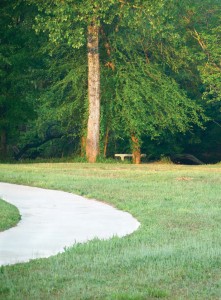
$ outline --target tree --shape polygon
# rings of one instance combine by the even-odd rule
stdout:
[[[82,48],[85,44],[86,36],[87,34],[88,56],[88,90],[89,110],[87,136],[86,154],[89,162],[95,162],[96,158],[99,153],[100,112],[100,73],[98,47],[99,35],[100,27],[102,23],[111,25],[117,19],[121,20],[126,15],[128,22],[131,22],[129,16],[131,16],[131,9],[142,9],[141,5],[143,1],[135,1],[127,2],[115,0],[109,1],[108,0],[95,2],[90,0],[86,1],[60,1],[56,0],[52,1],[41,1],[29,0],[29,2],[36,4],[41,12],[37,18],[38,23],[37,30],[42,30],[47,31],[52,42],[59,43],[65,41],[74,48]]]
[[[8,145],[11,141],[15,142],[19,135],[20,129],[28,119],[33,118],[34,114],[34,108],[33,110],[35,89],[33,87],[31,79],[37,62],[37,58],[32,57],[37,47],[38,43],[35,37],[34,31],[30,30],[32,22],[32,17],[34,13],[33,7],[27,8],[24,4],[17,1],[1,1],[0,8],[1,19],[0,24],[1,41],[0,46],[0,82],[1,91],[0,100],[0,113],[1,117],[0,124],[0,157],[4,159],[8,156]]]
[[[220,81],[221,77],[220,58],[221,54],[220,47],[220,42],[221,30],[220,21],[221,5],[220,1],[216,0],[201,0],[203,1],[193,0],[190,6],[186,16],[185,22],[186,27],[190,36],[194,42],[194,45],[192,42],[192,47],[195,53],[194,59],[197,63],[201,78],[204,85],[204,98],[210,101],[210,100],[221,101],[221,88]]]
[[[129,145],[134,153],[134,160],[139,163],[141,148],[144,140],[159,140],[169,132],[173,135],[193,130],[194,124],[201,125],[202,108],[195,101],[200,98],[198,82],[194,85],[194,94],[188,86],[187,78],[191,73],[198,78],[190,55],[192,44],[187,44],[187,35],[183,26],[188,5],[184,5],[182,1],[178,3],[171,0],[163,1],[121,1],[117,0],[107,1],[76,1],[72,0],[62,1],[47,1],[27,0],[20,3],[33,3],[38,9],[31,17],[36,20],[35,30],[38,34],[38,39],[42,42],[40,46],[42,70],[37,79],[33,80],[39,94],[35,106],[35,110],[38,114],[38,118],[34,123],[29,125],[29,137],[38,137],[39,141],[45,141],[48,127],[54,124],[61,129],[54,136],[62,136],[62,140],[69,139],[79,144],[81,136],[84,145],[85,130],[87,126],[87,144],[86,149],[88,160],[94,162],[99,152],[99,145],[100,141],[105,155],[110,144],[113,152],[116,139],[125,140],[125,148]],[[49,40],[40,40],[47,35]],[[196,82],[190,77],[188,82]],[[183,76],[184,72],[188,75]]]
[[[100,129],[100,72],[99,53],[98,49],[99,37],[99,27],[95,22],[97,21],[92,21],[88,28],[88,37],[87,35],[88,43],[88,88],[89,110],[87,136],[86,149],[86,153],[88,161],[92,163],[96,161],[97,156],[99,155]]]
[[[114,30],[110,32],[108,37],[112,50],[112,59],[115,65],[115,87],[112,101],[114,101],[112,117],[112,123],[121,138],[130,139],[135,162],[140,163],[140,149],[142,145],[142,140],[147,136],[154,141],[163,135],[165,131],[170,131],[172,135],[178,132],[183,134],[193,128],[194,124],[201,126],[203,117],[203,111],[201,107],[187,95],[177,79],[177,74],[189,68],[190,62],[187,58],[188,54],[186,47],[186,40],[182,38],[182,32],[177,24],[179,24],[180,10],[170,1],[164,3],[159,2],[156,6],[147,6],[143,2],[143,10],[138,12],[131,9],[130,16],[131,23],[125,18],[120,30]],[[176,11],[172,15],[171,11]],[[171,10],[175,8],[178,10]]]
[[[116,1],[100,1],[96,2],[92,1],[68,1],[64,2],[58,1],[40,1],[33,1],[43,13],[38,16],[38,28],[43,28],[48,31],[50,37],[53,42],[58,43],[65,40],[70,45],[74,48],[79,48],[85,45],[85,37],[87,29],[88,61],[88,89],[89,111],[88,122],[87,139],[86,154],[89,162],[95,162],[99,151],[100,100],[100,79],[98,46],[99,34],[99,28],[101,21],[106,19],[106,14],[111,8]]]
[[[203,101],[201,101],[204,108],[209,119],[206,125],[207,129],[202,132],[200,130],[197,134],[198,145],[192,145],[192,149],[201,155],[203,160],[214,162],[220,160],[221,156],[220,150],[221,140],[221,83],[221,69],[220,64],[221,50],[221,32],[220,21],[221,5],[220,1],[214,0],[201,0],[203,1],[193,0],[190,5],[186,15],[185,24],[187,31],[189,43],[189,48],[191,45],[192,53],[191,58],[197,69],[196,76],[198,76],[198,91],[201,95]]]

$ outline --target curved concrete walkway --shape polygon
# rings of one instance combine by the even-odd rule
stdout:
[[[31,259],[48,257],[64,251],[64,248],[69,247],[76,243],[81,243],[95,238],[104,239],[108,239],[114,236],[122,237],[135,231],[139,227],[140,223],[128,213],[116,209],[109,205],[93,200],[86,199],[80,196],[65,192],[11,184],[5,183],[0,183],[0,198],[1,198],[14,205],[19,209],[22,219],[17,226],[0,233],[0,265],[14,264],[20,262],[26,262]]]

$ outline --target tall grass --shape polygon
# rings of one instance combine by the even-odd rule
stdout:
[[[63,163],[57,164],[43,163],[41,164],[7,165],[0,165],[0,180],[10,182],[68,191],[110,203],[118,208],[132,213],[141,223],[140,229],[131,235],[121,239],[115,237],[108,241],[100,241],[96,240],[83,244],[75,245],[67,250],[62,254],[46,259],[35,260],[29,263],[0,268],[0,299],[133,299],[220,299],[221,291],[221,171],[220,165],[208,166],[177,166],[169,164],[150,164],[137,166],[128,164],[99,164]]]

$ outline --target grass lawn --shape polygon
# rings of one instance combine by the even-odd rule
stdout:
[[[130,165],[124,164],[82,164],[60,163],[50,164],[43,163],[37,164],[0,165],[0,181],[24,184],[67,191],[108,202],[120,209],[128,211],[141,222],[140,229],[131,235],[121,239],[115,238],[108,241],[100,241],[96,240],[67,249],[64,253],[48,259],[41,259],[22,264],[0,268],[0,298],[5,300],[30,299],[103,299],[133,300],[152,299],[221,299],[221,165],[205,166],[181,166],[157,164]]]
[[[20,219],[20,215],[18,209],[14,206],[13,205],[6,202],[1,199],[0,200],[0,232],[8,229],[14,226],[18,223]]]

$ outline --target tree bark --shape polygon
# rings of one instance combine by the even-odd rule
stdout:
[[[99,28],[96,24],[91,24],[88,28],[88,45],[87,43],[88,49],[88,90],[89,110],[86,145],[86,155],[88,162],[92,163],[96,162],[96,159],[99,153],[99,147],[100,125],[100,77],[99,54],[98,50],[99,34]]]
[[[141,153],[140,146],[138,138],[134,135],[131,136],[132,142],[132,146],[133,162],[135,164],[140,164],[141,160]]]
[[[0,148],[0,158],[5,159],[7,156],[7,134],[5,129],[2,129],[1,132],[1,138],[0,143],[1,141]]]

